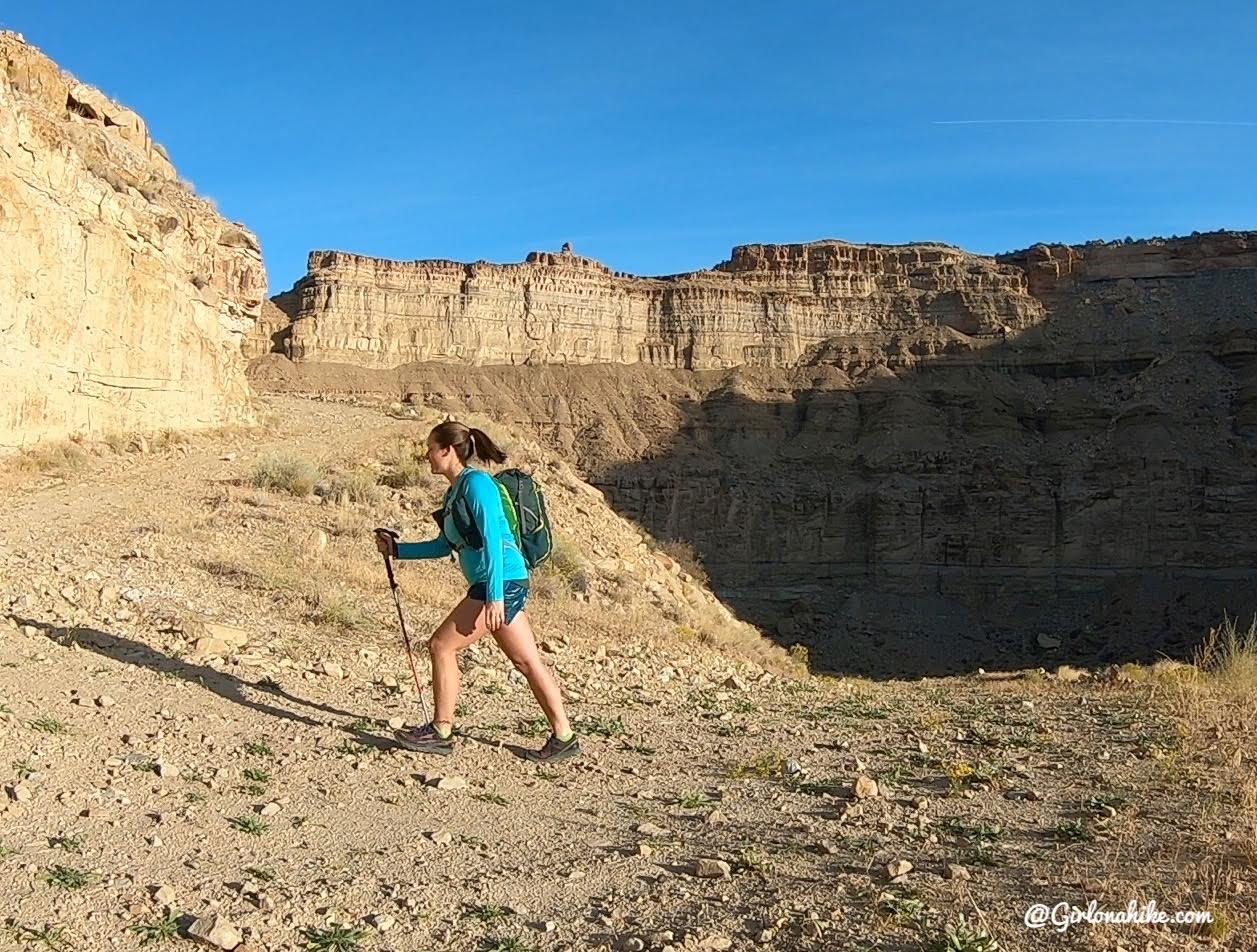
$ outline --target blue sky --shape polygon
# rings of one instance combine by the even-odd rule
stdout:
[[[309,249],[335,248],[384,257],[508,261],[566,242],[620,271],[666,275],[723,261],[734,244],[835,238],[872,242],[944,241],[987,254],[1035,243],[1257,227],[1257,83],[1252,68],[1257,6],[1238,2],[1060,2],[1032,7],[1004,2],[864,4],[843,2],[725,3],[453,4],[264,0],[250,4],[12,0],[0,7],[0,25],[23,33],[64,68],[142,114],[184,178],[260,236],[274,294],[301,277]]]

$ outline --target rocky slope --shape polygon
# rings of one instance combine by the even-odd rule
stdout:
[[[14,33],[0,32],[0,326],[6,346],[0,351],[0,451],[58,437],[125,429],[194,426],[245,418],[251,411],[240,340],[257,318],[266,286],[257,240],[241,224],[228,222],[178,180],[172,165],[139,116],[79,82]]]

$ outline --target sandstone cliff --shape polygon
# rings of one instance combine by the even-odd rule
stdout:
[[[638,363],[689,369],[792,365],[808,346],[837,335],[907,332],[926,326],[949,326],[970,335],[992,338],[1033,325],[1044,316],[1039,301],[1028,293],[1025,271],[943,245],[869,246],[827,241],[785,246],[745,245],[713,270],[661,278],[642,278],[616,273],[597,262],[571,253],[532,253],[523,264],[460,263],[449,261],[395,262],[336,252],[312,252],[307,276],[275,301],[293,317],[291,340],[284,351],[295,360],[333,361],[385,368],[427,359],[475,364]]]
[[[241,339],[257,318],[266,287],[257,239],[239,224],[229,222],[180,183],[169,160],[136,114],[75,80],[15,33],[0,32],[0,332],[0,449],[12,449],[46,438],[116,429],[212,424],[250,414]]]

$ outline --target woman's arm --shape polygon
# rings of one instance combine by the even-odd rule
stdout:
[[[440,558],[451,554],[452,549],[447,539],[443,535],[427,541],[409,543],[397,542],[396,547],[396,557],[400,560],[412,560]]]
[[[480,476],[472,477],[467,488],[467,496],[471,512],[483,539],[485,563],[487,567],[486,598],[488,602],[502,602],[504,598],[504,537],[500,528],[502,521],[499,517],[501,498],[496,485],[491,476],[486,473]]]

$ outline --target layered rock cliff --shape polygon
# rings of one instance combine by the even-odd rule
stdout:
[[[171,164],[138,115],[71,77],[15,33],[0,32],[0,385],[0,450],[23,446],[45,438],[118,429],[211,424],[250,415],[249,392],[241,349],[242,336],[253,328],[266,288],[257,239],[242,226],[225,220],[179,181]]]
[[[974,336],[1001,337],[1042,320],[1041,303],[1028,293],[1025,271],[943,245],[868,246],[829,241],[786,246],[753,245],[735,248],[731,259],[712,270],[661,278],[640,278],[613,272],[597,262],[568,252],[531,254],[523,264],[458,263],[450,261],[395,262],[336,252],[312,252],[306,277],[275,301],[294,319],[285,352],[295,360],[333,361],[385,368],[428,359],[474,364],[639,363],[692,370],[742,365],[789,366],[807,347],[835,335],[886,334],[941,324]]]
[[[477,413],[528,427],[578,463],[616,508],[663,538],[687,539],[703,557],[715,591],[746,618],[789,641],[803,641],[823,666],[876,674],[938,673],[999,664],[1049,664],[1190,654],[1192,642],[1225,612],[1251,619],[1257,604],[1257,235],[1231,233],[1168,241],[1032,249],[1002,258],[993,273],[1008,281],[990,303],[962,298],[965,315],[999,313],[1007,286],[1029,299],[1017,313],[1037,318],[998,338],[983,323],[874,321],[800,349],[794,366],[688,372],[645,366],[470,367],[431,363],[384,371],[270,360],[256,366],[259,381],[285,389],[352,390],[402,395],[453,413]],[[787,286],[807,283],[806,246],[745,250],[741,274]],[[887,310],[914,313],[924,273],[905,279],[907,301]],[[890,280],[879,257],[864,287]]]

